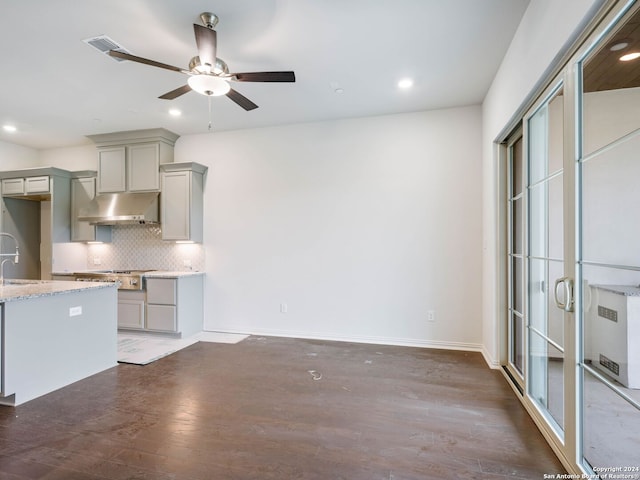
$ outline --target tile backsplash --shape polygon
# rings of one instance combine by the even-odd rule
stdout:
[[[112,242],[103,244],[90,244],[87,250],[88,254],[87,263],[89,269],[149,269],[179,271],[191,270],[198,271],[203,271],[205,267],[204,248],[201,244],[178,244],[161,240],[161,230],[159,226],[143,225],[117,225],[112,227]]]

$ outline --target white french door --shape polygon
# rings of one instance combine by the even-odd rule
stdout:
[[[508,186],[508,331],[509,356],[506,367],[511,372],[520,372],[524,403],[571,473],[591,475],[583,478],[613,478],[640,479],[640,4],[618,1],[523,118],[522,194]],[[509,184],[513,184],[516,168],[512,154],[508,154]],[[522,252],[513,246],[515,238],[522,238]],[[519,210],[523,212],[522,223],[513,219]],[[636,51],[638,55],[625,60],[622,56]],[[507,152],[516,144],[509,142]],[[510,354],[523,351],[520,357]]]
[[[579,286],[577,311],[580,319],[578,363],[578,378],[580,389],[577,408],[581,427],[579,460],[584,468],[611,474],[604,478],[640,479],[640,211],[634,207],[640,205],[640,10],[636,7],[626,12],[624,8],[606,27],[601,37],[593,42],[579,56],[576,64],[577,148],[574,164],[576,171],[576,196],[579,207],[576,229],[577,243],[575,277]]]

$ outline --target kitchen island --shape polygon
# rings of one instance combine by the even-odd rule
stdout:
[[[110,283],[89,283],[65,281],[7,280],[5,285],[0,286],[0,405],[10,405],[15,406],[117,365],[117,286]]]

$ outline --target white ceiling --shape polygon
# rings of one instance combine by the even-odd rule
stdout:
[[[99,0],[0,0],[0,124],[13,123],[19,130],[13,134],[0,130],[0,140],[38,148],[69,146],[88,142],[85,135],[125,130],[163,127],[180,134],[207,133],[209,99],[193,91],[170,102],[157,97],[186,83],[186,75],[128,61],[118,62],[85,44],[83,39],[100,35],[109,36],[133,54],[184,68],[196,53],[192,23],[200,23],[199,14],[208,10],[218,15],[218,56],[227,62],[232,72],[295,70],[297,83],[235,83],[231,86],[261,107],[248,113],[225,97],[212,98],[213,130],[226,130],[342,118],[427,110],[481,103],[530,0]],[[410,91],[400,91],[396,85],[401,77],[412,77],[416,83]],[[168,115],[169,107],[177,107],[184,113],[178,119]],[[345,89],[343,94],[334,93],[335,85]]]

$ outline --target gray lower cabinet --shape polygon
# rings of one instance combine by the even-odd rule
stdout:
[[[118,293],[118,328],[139,329],[145,329],[145,291],[132,291],[120,290]]]
[[[190,336],[201,331],[203,327],[203,297],[204,275],[187,275],[174,278],[146,278],[147,295],[146,328],[149,330],[176,333],[185,336]]]

